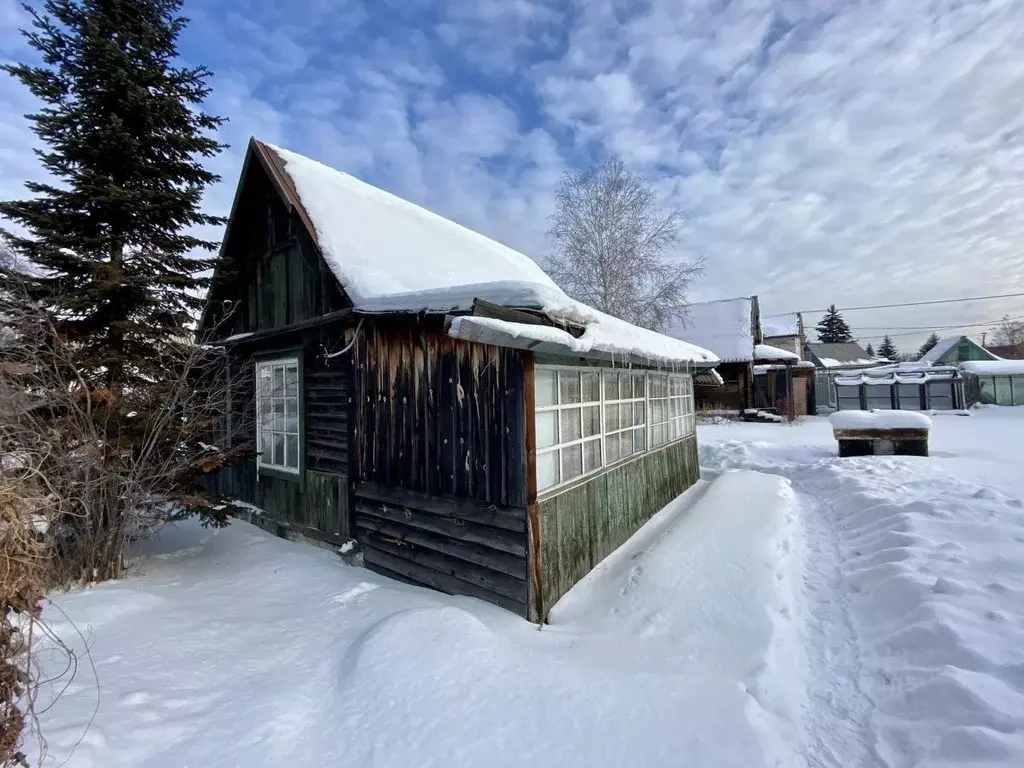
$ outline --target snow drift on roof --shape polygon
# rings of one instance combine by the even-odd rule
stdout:
[[[788,313],[788,314],[769,316],[761,318],[761,323],[762,333],[764,338],[792,336],[799,336],[799,317],[797,313]]]
[[[757,344],[754,349],[754,359],[759,360],[788,360],[797,361],[800,359],[798,355],[792,352],[768,345],[764,344]]]
[[[365,301],[389,295],[503,281],[526,282],[558,289],[542,269],[525,255],[414,204],[321,163],[288,150],[266,145],[279,155],[316,230],[320,249],[330,268],[358,308]]]
[[[640,357],[659,362],[718,362],[714,354],[695,345],[642,328],[610,316],[568,297],[535,262],[525,255],[414,204],[292,151],[265,145],[279,156],[316,231],[317,241],[326,262],[358,310],[366,312],[429,311],[468,311],[476,298],[507,306],[540,309],[552,320],[573,323],[586,328],[579,339],[557,328],[549,329],[559,340],[573,339],[559,346],[580,354],[591,350]]]
[[[1017,375],[1024,374],[1024,360],[990,360],[988,361],[969,361],[960,364],[959,368],[963,371],[977,375]]]
[[[688,308],[689,316],[686,323],[678,325],[669,331],[672,335],[712,351],[724,362],[748,362],[753,359],[754,347],[754,332],[751,326],[753,309],[751,297],[740,298],[692,304]]]

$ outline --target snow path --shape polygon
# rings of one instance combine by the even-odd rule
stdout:
[[[939,417],[932,436],[933,458],[835,458],[829,429],[817,420],[791,429],[759,425],[702,427],[702,466],[770,471],[790,479],[801,503],[808,552],[805,579],[807,632],[811,674],[803,728],[808,762],[814,766],[1018,766],[1024,763],[1024,573],[1024,478],[1020,477],[1024,409],[976,412],[971,418]]]

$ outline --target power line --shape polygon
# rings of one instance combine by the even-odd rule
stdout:
[[[880,335],[866,336],[858,336],[858,340],[869,340],[882,339],[887,335],[891,338],[897,338],[911,336],[920,336],[922,331],[914,331],[902,333],[892,333]],[[976,327],[992,326],[992,323],[984,323],[976,325],[968,324],[960,325],[938,326],[932,327],[928,329],[933,331],[948,330],[953,330]],[[1011,320],[1017,320],[1022,318],[1011,318]]]
[[[973,323],[969,323],[953,326],[855,326],[857,330],[906,331],[927,331],[957,328],[995,327],[1005,319],[1001,317],[994,320]],[[1024,320],[1024,316],[1004,318],[1012,322]]]
[[[949,299],[899,303],[853,307],[836,307],[840,311],[845,312],[918,306],[934,305],[1008,298],[1024,297],[1024,292],[972,297],[964,297]],[[796,310],[802,313],[810,314],[827,312],[829,308],[811,309]],[[771,317],[778,316],[774,312]]]

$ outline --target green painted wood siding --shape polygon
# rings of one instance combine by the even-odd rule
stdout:
[[[602,560],[620,546],[657,512],[700,478],[696,436],[691,436],[654,452],[647,453],[538,503],[535,517],[537,530],[533,536],[531,599],[531,620],[542,621],[556,601]]]

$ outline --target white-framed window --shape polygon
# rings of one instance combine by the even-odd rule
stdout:
[[[258,468],[268,468],[285,472],[298,474],[300,469],[301,436],[299,402],[300,364],[297,356],[256,361],[256,410],[257,422]]]
[[[650,445],[655,448],[689,435],[695,431],[694,395],[691,377],[674,374],[652,372],[648,374],[649,397],[648,402],[650,413],[649,417]]]
[[[535,370],[536,466],[538,491],[547,491],[656,447],[691,434],[696,430],[692,379],[689,375],[648,372],[594,367],[538,366]],[[656,407],[659,421],[653,421]]]

